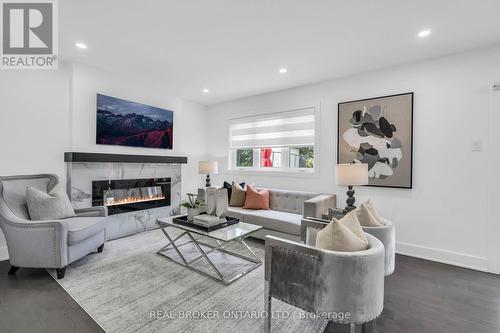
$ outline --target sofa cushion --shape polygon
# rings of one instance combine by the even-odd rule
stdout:
[[[232,186],[232,192],[229,204],[229,206],[236,207],[242,207],[245,203],[246,197],[246,193],[247,195],[246,189],[239,184],[233,181]]]
[[[362,204],[357,213],[357,216],[362,226],[371,227],[383,227],[384,225],[382,221],[375,217],[375,216],[371,210],[364,204]]]
[[[226,181],[224,181],[222,188],[228,189],[227,190],[228,202],[230,202],[230,200],[232,192],[232,183],[230,183]],[[245,186],[245,182],[243,182],[239,184],[243,189]]]
[[[258,191],[251,186],[247,186],[247,191],[244,208],[247,209],[260,209],[269,210],[269,189],[263,189]]]
[[[380,216],[371,198],[365,202],[360,205],[360,207],[356,208],[353,212],[355,212],[358,218],[358,219],[362,226],[373,227],[383,227],[384,225],[383,219]]]
[[[316,247],[327,250],[347,252],[367,250],[368,246],[368,241],[357,218],[356,213],[352,212],[339,220],[333,218],[331,222],[323,229],[317,232],[316,241]]]
[[[273,210],[291,213],[296,214],[303,214],[304,202],[319,195],[318,193],[305,192],[299,191],[294,191],[282,190],[270,189],[270,209]]]
[[[246,222],[244,220],[244,214],[249,211],[241,207],[228,207],[228,211],[227,216],[237,218],[242,222]]]
[[[284,212],[275,211],[271,210],[244,210],[240,213],[243,215],[244,222],[262,226],[267,229],[273,230],[295,235],[301,235],[301,223],[302,215]]]
[[[67,221],[68,229],[68,245],[73,245],[81,242],[97,234],[105,229],[105,218],[101,217],[73,217],[64,220]]]
[[[27,204],[31,220],[36,221],[56,220],[75,216],[74,210],[67,195],[58,183],[49,193],[30,186],[26,186],[26,196]]]

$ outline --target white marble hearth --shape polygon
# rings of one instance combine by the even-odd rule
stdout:
[[[72,201],[74,208],[87,208],[92,206],[92,181],[103,180],[141,179],[146,178],[171,178],[171,204],[170,206],[132,212],[113,215],[109,216],[106,231],[108,240],[126,236],[143,231],[156,228],[156,220],[160,217],[170,216],[178,214],[180,210],[181,192],[181,164],[147,163],[120,163],[98,162],[69,162],[67,165],[67,189]]]

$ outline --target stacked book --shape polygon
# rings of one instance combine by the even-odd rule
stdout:
[[[217,216],[213,215],[203,214],[202,215],[198,215],[194,217],[193,223],[201,226],[208,227],[214,226],[222,223],[227,222],[226,218],[221,218]]]

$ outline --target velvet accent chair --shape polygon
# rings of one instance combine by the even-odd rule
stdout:
[[[59,182],[58,176],[50,174],[41,174],[39,175],[0,177],[0,226],[6,238],[11,267],[9,274],[15,274],[19,267],[30,268],[47,268],[56,269],[58,279],[64,278],[66,267],[73,262],[95,251],[101,253],[104,247],[107,207],[96,207],[75,210],[76,216],[67,219],[44,221],[31,221],[27,206],[26,195],[26,187],[30,186],[49,193]]]
[[[391,275],[395,269],[395,228],[393,224],[390,220],[383,218],[384,226],[380,227],[362,227],[364,232],[374,236],[381,241],[384,246],[385,254],[385,276]],[[308,218],[302,220],[301,238],[303,242],[310,244],[313,238],[315,240],[317,232],[325,227],[330,221],[322,219],[308,217]]]
[[[265,324],[265,332],[271,332],[271,303],[274,298],[309,312],[323,314],[329,321],[350,325],[350,331],[355,332],[356,324],[364,324],[373,320],[379,316],[383,310],[384,292],[384,248],[382,243],[372,235],[366,234],[369,244],[368,250],[353,252],[339,252],[320,249],[315,247],[315,238],[308,244],[286,240],[271,236],[267,236],[265,240],[266,247],[265,258],[265,309],[268,314]]]

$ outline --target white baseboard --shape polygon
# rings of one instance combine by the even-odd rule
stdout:
[[[415,257],[428,260],[462,267],[487,272],[489,272],[488,258],[475,256],[462,253],[439,249],[401,242],[396,242],[396,252],[399,254]]]
[[[7,249],[7,247],[5,246],[1,247],[0,248],[0,261],[7,260],[9,257]]]

